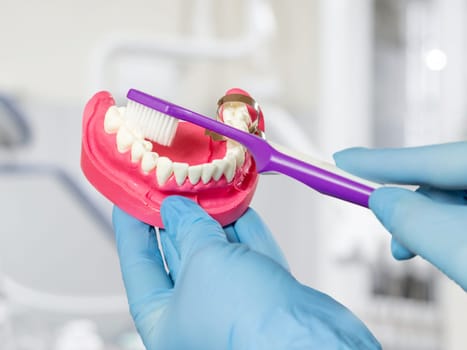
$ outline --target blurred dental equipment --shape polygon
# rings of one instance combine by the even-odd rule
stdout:
[[[31,134],[30,128],[21,112],[17,108],[13,100],[6,95],[0,95],[0,147],[4,147],[10,149],[25,144],[30,140]]]

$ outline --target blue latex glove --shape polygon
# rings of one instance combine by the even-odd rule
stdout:
[[[378,189],[370,197],[370,207],[377,217],[392,235],[392,254],[397,259],[406,259],[419,255],[429,261],[466,290],[467,284],[467,142],[461,142],[410,148],[373,150],[360,148],[349,149],[339,152],[334,155],[337,166],[359,176],[384,183],[420,185],[416,192],[404,189],[392,187]]]
[[[234,224],[224,229],[198,206],[188,199],[177,197],[170,197],[164,201],[161,209],[165,230],[161,230],[161,243],[171,274],[166,274],[153,228],[129,216],[117,208],[114,209],[113,219],[122,273],[133,318],[147,350],[194,349],[242,349],[380,349],[379,344],[361,321],[343,306],[328,296],[298,283],[289,272],[286,261],[267,228],[251,208]]]

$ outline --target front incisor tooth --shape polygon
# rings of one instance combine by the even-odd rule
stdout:
[[[181,186],[185,181],[188,174],[188,169],[189,165],[186,163],[182,163],[174,162],[173,165],[173,169],[175,178],[178,185]]]
[[[234,157],[229,156],[225,158],[223,158],[227,161],[227,165],[224,172],[225,177],[228,183],[231,182],[235,174],[236,166],[236,161]]]
[[[126,112],[126,107],[124,106],[120,106],[119,108],[118,106],[118,111],[119,111],[122,117],[124,117]]]
[[[227,165],[227,161],[223,159],[217,159],[212,161],[214,162],[210,163],[214,165],[215,169],[214,173],[212,177],[215,181],[218,181],[220,179],[224,172]]]
[[[156,166],[159,158],[157,153],[155,152],[147,152],[143,155],[141,163],[141,168],[146,174],[153,170]]]
[[[188,176],[191,184],[194,185],[198,183],[201,177],[202,173],[203,166],[202,164],[200,165],[190,166],[188,169]]]
[[[120,153],[123,153],[131,149],[132,145],[136,139],[132,132],[126,127],[123,124],[118,131],[116,139],[117,143],[117,148]]]
[[[160,186],[164,185],[172,174],[173,173],[173,169],[172,165],[173,163],[169,158],[165,157],[159,157],[157,162],[156,175],[157,181]]]
[[[205,163],[207,164],[203,164],[202,174],[201,177],[203,184],[207,184],[211,180],[216,169],[215,165],[214,165],[211,163]]]
[[[124,119],[123,121],[122,115],[117,106],[111,106],[107,111],[105,115],[104,124],[104,128],[105,132],[109,133],[113,133],[117,132],[123,123]]]
[[[135,121],[130,119],[131,120],[125,120],[123,125],[129,130],[130,130],[133,135],[134,135],[135,139],[142,140],[144,139],[144,136],[140,126]]]
[[[152,143],[146,140],[138,140],[133,143],[133,144],[131,148],[131,161],[134,163],[138,162],[142,159],[143,155],[147,152],[150,152],[152,149]]]

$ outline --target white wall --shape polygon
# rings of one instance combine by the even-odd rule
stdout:
[[[0,89],[38,97],[44,99],[63,103],[81,101],[87,98],[91,88],[93,56],[100,46],[110,39],[126,38],[149,39],[164,39],[181,35],[192,35],[190,18],[193,2],[188,0],[157,1],[143,0],[128,1],[90,0],[74,1],[68,0],[22,1],[4,0],[1,5],[0,18]],[[277,37],[273,39],[270,53],[265,53],[270,59],[270,69],[283,80],[281,98],[286,105],[301,113],[309,112],[315,105],[316,79],[316,1],[296,0],[292,7],[289,2],[275,0],[270,2],[277,16]],[[244,31],[244,18],[238,18],[241,12],[241,2],[219,0],[214,2],[213,15],[216,20],[214,28],[220,37],[230,38]],[[241,70],[248,70],[253,63],[244,61]],[[222,80],[222,76],[211,76],[212,85],[216,86],[215,81]],[[214,89],[213,94],[217,97],[220,92]],[[235,71],[241,68],[228,66]]]

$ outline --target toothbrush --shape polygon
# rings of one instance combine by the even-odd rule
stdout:
[[[130,89],[127,95],[128,101],[127,112],[130,117],[140,121],[144,120],[147,126],[145,136],[150,136],[152,140],[164,145],[169,145],[176,132],[178,120],[189,122],[236,141],[245,146],[253,156],[256,164],[257,173],[277,172],[298,180],[318,192],[368,208],[369,197],[374,190],[381,185],[360,178],[343,171],[332,164],[320,161],[288,150],[281,146],[274,146],[269,142],[259,136],[246,132],[182,107],[134,89]]]

